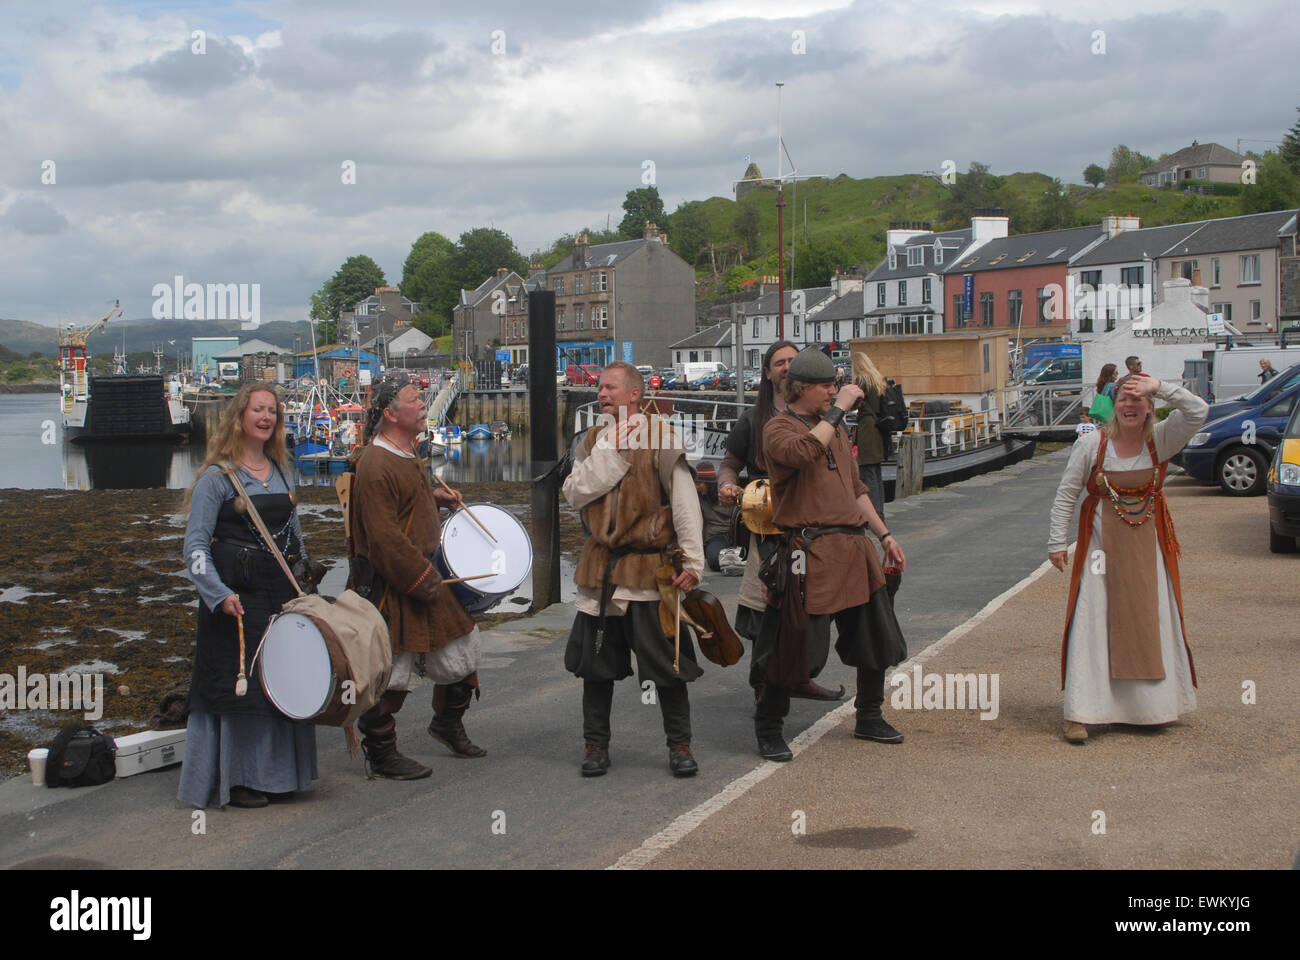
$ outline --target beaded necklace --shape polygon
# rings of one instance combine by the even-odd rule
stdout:
[[[1157,484],[1157,472],[1153,471],[1151,479],[1146,483],[1134,488],[1127,488],[1111,483],[1100,461],[1097,466],[1097,473],[1102,485],[1106,492],[1118,517],[1128,525],[1135,528],[1142,526],[1154,515],[1156,495],[1159,491]]]

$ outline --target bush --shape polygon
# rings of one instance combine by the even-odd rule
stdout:
[[[5,378],[7,382],[12,383],[27,382],[33,379],[33,373],[31,369],[23,364],[15,364],[8,369]]]

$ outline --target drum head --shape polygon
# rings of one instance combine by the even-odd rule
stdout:
[[[464,508],[459,509],[444,524],[440,552],[449,579],[488,573],[494,576],[465,582],[464,586],[476,592],[491,595],[506,595],[516,590],[529,574],[532,562],[532,546],[526,530],[514,516],[502,508],[489,504],[470,504],[470,508],[496,539],[495,544]]]
[[[327,645],[320,631],[311,619],[300,613],[287,613],[276,617],[266,633],[259,655],[259,673],[263,689],[271,703],[288,718],[307,721],[325,710],[333,694],[334,677]]]

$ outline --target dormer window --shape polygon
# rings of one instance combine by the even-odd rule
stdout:
[[[934,244],[933,253],[933,259],[935,264],[939,264],[943,263],[943,247],[940,241],[936,240]]]
[[[995,265],[999,263],[1006,258],[1006,254],[1001,254],[990,261],[989,266]]]
[[[891,271],[897,269],[897,255],[895,249],[891,246],[888,253],[888,267]]]
[[[1016,262],[1020,263],[1034,256],[1036,252],[1036,249],[1032,249],[1019,257],[1018,257]]]
[[[908,247],[908,267],[912,266],[923,265],[924,261],[923,252],[925,248],[918,246]]]

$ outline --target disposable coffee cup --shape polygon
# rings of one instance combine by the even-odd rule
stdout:
[[[36,748],[28,752],[28,759],[34,786],[45,786],[45,776],[46,764],[49,752],[48,748]]]

